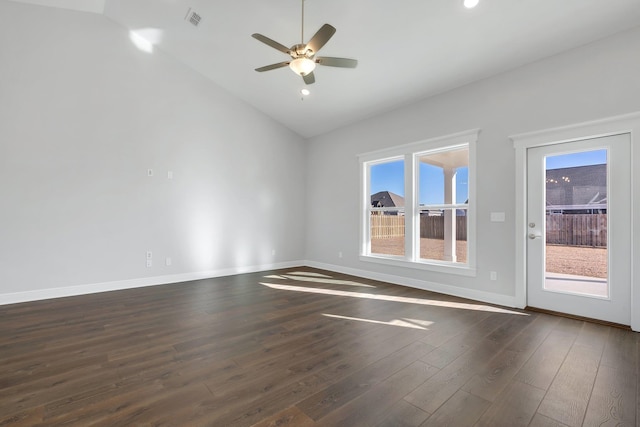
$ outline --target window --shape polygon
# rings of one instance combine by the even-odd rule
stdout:
[[[361,259],[367,261],[475,276],[474,216],[475,162],[475,146],[478,130],[397,147],[360,156],[362,184],[361,251]]]
[[[371,163],[369,171],[371,187],[375,193],[371,194],[370,225],[370,253],[375,254],[393,256],[405,256],[404,240],[405,236],[405,218],[404,185],[405,177],[404,158]]]

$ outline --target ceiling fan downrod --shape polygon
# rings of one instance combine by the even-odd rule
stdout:
[[[304,0],[301,0],[302,4],[302,8],[301,27],[301,44],[304,44]]]

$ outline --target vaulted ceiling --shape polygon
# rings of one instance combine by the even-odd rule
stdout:
[[[301,0],[255,0],[233,1],[199,0],[16,0],[24,2],[103,14],[152,43],[155,49],[161,49],[304,137],[310,137],[410,103],[532,62],[640,25],[640,0],[481,0],[475,9],[464,9],[461,0],[406,0],[399,2],[380,0],[305,0],[305,42],[326,22],[337,28],[336,35],[321,49],[321,55],[359,59],[358,67],[354,69],[319,67],[315,70],[316,83],[307,87],[312,92],[304,98],[299,92],[306,84],[287,67],[258,74],[254,68],[287,60],[286,55],[252,38],[250,34],[258,32],[288,46],[301,42]],[[185,19],[189,11],[196,12],[202,19],[196,28]]]

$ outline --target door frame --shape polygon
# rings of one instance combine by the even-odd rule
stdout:
[[[517,307],[522,308],[527,307],[527,167],[527,150],[530,148],[621,134],[630,134],[632,164],[640,165],[640,150],[635,148],[636,140],[640,142],[640,112],[634,113],[581,123],[511,136],[515,150],[515,168],[516,172],[515,183],[515,239],[516,243],[515,252],[515,300]],[[640,230],[640,173],[636,173],[632,167],[631,174],[631,230],[632,236],[631,247],[631,312],[630,325],[632,330],[640,332],[640,284],[637,279],[636,265],[640,266],[640,245],[640,236],[633,231]]]

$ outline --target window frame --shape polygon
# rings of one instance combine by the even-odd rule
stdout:
[[[476,146],[480,129],[472,130],[397,146],[358,155],[360,170],[360,260],[379,264],[475,277],[476,272]],[[419,190],[419,157],[431,153],[465,147],[469,150],[468,178],[467,231],[467,263],[462,263],[425,259],[420,258],[419,221],[420,221]],[[377,254],[371,254],[370,227],[370,213],[376,209],[371,207],[370,171],[372,165],[383,163],[404,158],[405,200],[405,252],[404,256]]]
[[[388,163],[400,160],[406,162],[405,156],[393,156],[374,161],[366,162],[366,177],[365,181],[367,186],[366,191],[369,196],[369,203],[365,206],[366,212],[365,217],[367,233],[369,236],[371,228],[371,212],[402,212],[406,219],[406,209],[407,205],[405,197],[405,206],[401,208],[397,207],[379,208],[375,208],[371,206],[371,190],[370,183],[371,167],[377,165]],[[403,255],[382,255],[386,258],[401,261],[406,257]],[[365,244],[364,253],[370,253],[371,249],[370,240],[368,237]],[[405,163],[404,170],[405,192],[406,194],[406,182],[407,168]],[[405,225],[405,234],[406,232],[406,223]],[[405,255],[406,253],[406,246],[405,248]],[[377,257],[377,255],[373,255],[372,256]],[[361,249],[361,254],[363,253]]]

